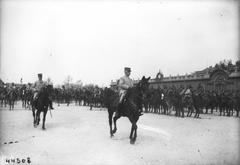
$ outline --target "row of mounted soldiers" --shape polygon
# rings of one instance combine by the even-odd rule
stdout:
[[[76,105],[81,105],[95,107],[101,107],[104,105],[103,95],[103,91],[104,89],[94,85],[81,88],[68,88],[63,85],[63,86],[58,88],[54,88],[52,87],[50,92],[51,94],[51,99],[59,105],[61,104],[65,104],[69,105],[72,101],[75,101]],[[14,104],[17,101],[21,100],[22,102],[22,107],[26,109],[31,109],[31,105],[33,100],[34,93],[34,89],[32,83],[24,84],[21,87],[17,86],[13,83],[12,84],[8,84],[6,85],[0,86],[0,107],[6,107],[8,104],[11,110],[12,109],[14,108]]]
[[[235,115],[239,117],[240,103],[240,92],[239,90],[232,92],[225,90],[218,93],[212,90],[193,89],[190,85],[186,88],[182,87],[178,88],[174,87],[156,88],[158,89],[150,88],[144,100],[143,109],[144,113],[152,113],[170,115],[174,115],[184,117],[186,112],[188,117],[195,113],[195,117],[199,117],[199,114],[206,114],[208,113],[222,115],[231,116]],[[75,89],[73,88],[65,88],[65,85],[60,88],[52,88],[51,95],[52,99],[59,104],[69,104],[74,101],[76,105],[88,106],[93,107],[104,107],[106,101],[105,99],[109,88],[101,88],[97,86],[85,87]],[[31,84],[27,84],[20,87],[16,87],[13,83],[9,85],[0,87],[0,102],[1,106],[9,104],[12,109],[14,106],[14,102],[18,100],[22,100],[22,106],[26,108],[31,108],[31,102],[33,95]]]
[[[4,85],[0,86],[0,107],[6,106],[9,105],[9,108],[10,110],[14,108],[15,102],[15,101],[20,99],[20,88],[18,87],[13,83],[10,84],[6,85]]]
[[[150,89],[145,101],[145,112],[149,112],[153,113],[171,115],[174,110],[176,116],[184,117],[185,112],[187,112],[187,116],[191,116],[195,112],[195,117],[199,117],[199,114],[218,113],[221,117],[221,115],[225,116],[233,116],[234,114],[239,117],[240,103],[240,92],[239,90],[232,92],[227,90],[223,90],[218,93],[212,90],[193,89],[190,85],[189,87],[185,88],[180,87],[180,88],[171,87],[162,89],[161,88],[155,89]]]

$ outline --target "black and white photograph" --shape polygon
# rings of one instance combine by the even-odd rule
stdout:
[[[0,0],[0,165],[167,165],[240,165],[240,45],[240,1],[236,0]]]

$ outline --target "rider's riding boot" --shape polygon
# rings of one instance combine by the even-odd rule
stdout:
[[[139,108],[139,116],[142,116],[143,114],[143,107],[141,105]]]
[[[120,102],[119,102],[117,107],[116,114],[117,116],[119,113],[119,111],[120,113],[123,107],[123,101],[122,101]]]
[[[37,98],[36,96],[33,100],[33,105],[36,109],[37,105]]]
[[[139,116],[142,116],[143,115],[142,111],[143,112],[142,108],[139,112]]]
[[[54,109],[52,105],[52,101],[50,104],[50,109],[54,110],[52,109]]]
[[[49,99],[49,105],[50,109],[54,110],[52,109],[54,109],[52,103],[51,99],[50,101]]]

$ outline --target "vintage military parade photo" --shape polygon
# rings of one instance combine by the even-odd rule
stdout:
[[[240,165],[240,59],[239,32],[240,2],[236,0],[114,0],[101,1],[93,0],[0,0],[0,40],[0,165],[30,164],[35,165],[192,165]]]

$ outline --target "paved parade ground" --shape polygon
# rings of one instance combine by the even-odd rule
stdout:
[[[201,115],[201,119],[195,119],[191,117],[179,118],[172,116],[149,114],[145,114],[141,116],[138,124],[138,136],[135,144],[131,145],[129,141],[129,137],[131,125],[127,118],[120,118],[118,121],[118,130],[114,137],[110,138],[108,122],[108,115],[106,109],[94,108],[90,112],[89,107],[77,106],[73,104],[68,107],[65,105],[58,106],[54,104],[55,110],[52,111],[52,119],[48,111],[46,122],[46,130],[41,130],[41,124],[36,128],[33,127],[32,111],[21,109],[20,102],[12,112],[5,108],[1,108],[0,113],[1,118],[0,123],[1,146],[0,153],[1,155],[0,164],[18,164],[17,162],[22,161],[19,164],[69,164],[90,165],[94,164],[103,165],[138,165],[187,164],[214,164],[218,165],[233,164],[240,164],[240,147],[239,132],[240,118],[232,117],[222,117],[215,115]]]

